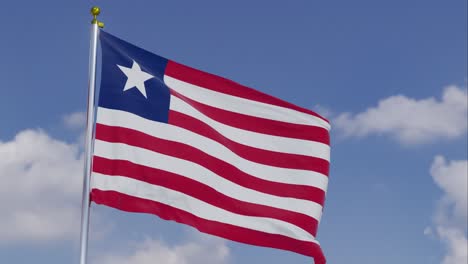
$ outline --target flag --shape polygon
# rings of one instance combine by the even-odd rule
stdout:
[[[330,125],[326,119],[313,112],[223,78],[181,64],[161,57],[122,40],[104,31],[99,31],[102,54],[101,84],[99,90],[91,181],[91,201],[129,212],[147,213],[191,226],[205,233],[248,244],[287,250],[313,257],[316,263],[326,263],[316,236],[323,208],[328,181],[330,153],[329,138]]]

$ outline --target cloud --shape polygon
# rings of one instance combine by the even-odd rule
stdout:
[[[0,218],[0,243],[6,242],[10,243],[24,241],[40,241],[62,239],[69,239],[78,234],[79,228],[81,194],[83,163],[77,146],[50,137],[42,130],[25,130],[20,132],[10,141],[0,143],[0,196],[0,210],[3,214]]]
[[[68,114],[64,116],[63,117],[63,122],[67,128],[74,129],[84,129],[86,124],[86,118],[87,120],[86,113],[84,112],[75,112],[73,113]]]
[[[181,244],[171,246],[159,240],[148,239],[140,244],[134,246],[133,252],[126,254],[114,254],[110,253],[104,256],[97,257],[93,263],[106,264],[152,264],[156,262],[167,264],[225,264],[229,263],[230,254],[229,249],[223,239],[198,235]]]
[[[343,133],[346,137],[361,137],[373,134],[386,134],[394,137],[402,143],[407,144],[414,144],[430,142],[440,139],[451,139],[459,137],[466,134],[467,128],[467,117],[468,105],[467,90],[456,86],[448,86],[443,91],[442,98],[439,100],[432,97],[418,100],[401,95],[392,96],[388,98],[381,100],[376,107],[372,107],[360,113],[355,114],[349,113],[343,113],[334,119],[334,127]]]
[[[466,233],[459,228],[447,228],[442,226],[438,226],[436,231],[440,239],[446,244],[448,251],[443,259],[442,264],[464,264],[468,263],[468,252],[467,254],[468,246],[468,242],[467,238]]]
[[[314,106],[313,109],[315,111],[323,117],[328,118],[326,119],[331,119],[335,114],[331,109],[325,106],[318,104]]]
[[[443,192],[443,195],[438,204],[435,212],[434,221],[434,228],[436,236],[446,245],[447,251],[442,263],[445,264],[466,264],[468,260],[467,216],[468,204],[468,160],[451,161],[447,162],[445,158],[441,156],[436,156],[431,167],[430,172],[434,181]]]
[[[426,227],[423,232],[424,234],[424,235],[428,236],[432,236],[433,234],[432,229],[430,227]]]
[[[467,189],[468,187],[468,161],[466,160],[453,161],[447,162],[443,156],[436,156],[430,170],[432,176],[435,182],[444,192],[444,196],[442,200],[442,205],[452,207],[452,216],[457,219],[461,219],[466,224],[467,217],[468,199]]]

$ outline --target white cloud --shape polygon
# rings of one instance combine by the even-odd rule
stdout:
[[[61,239],[69,239],[79,233],[79,224],[80,214],[79,207],[82,182],[82,160],[77,146],[51,138],[44,132],[40,130],[25,130],[17,134],[10,142],[0,142],[0,190],[0,210],[3,214],[0,218],[0,242],[39,241]]]
[[[444,207],[448,206],[453,207],[451,214],[455,219],[464,220],[462,221],[466,224],[467,219],[468,201],[467,187],[468,188],[468,160],[453,161],[447,162],[443,156],[436,156],[430,170],[435,183],[444,191],[444,196],[441,202]]]
[[[65,115],[63,118],[63,122],[65,125],[67,127],[71,129],[84,129],[86,122],[87,117],[85,112],[76,112]]]
[[[314,111],[323,117],[329,119],[335,115],[333,111],[329,108],[325,106],[317,104],[313,108]]]
[[[428,236],[432,236],[433,234],[432,229],[430,227],[426,227],[423,232],[424,234],[424,235]]]
[[[138,245],[134,246],[134,250],[129,254],[109,254],[97,258],[93,263],[106,264],[154,264],[154,262],[168,264],[225,264],[229,263],[230,254],[229,249],[222,239],[199,235],[179,245],[171,246],[161,241],[149,239]]]
[[[464,264],[468,263],[468,242],[466,233],[459,228],[449,228],[441,226],[437,227],[437,234],[443,243],[444,242],[446,244],[448,251],[443,259],[442,264]]]
[[[468,101],[466,88],[462,88],[455,86],[449,86],[444,89],[443,94],[441,99],[429,98],[419,100],[400,95],[392,96],[388,98],[381,100],[376,107],[369,108],[363,112],[355,114],[349,113],[340,114],[334,121],[334,126],[338,129],[346,136],[351,136],[360,137],[375,134],[387,134],[397,138],[401,143],[413,144],[429,142],[439,139],[450,139],[459,137],[466,134],[467,128],[467,122]]]
[[[464,264],[468,263],[468,246],[467,229],[468,191],[468,160],[453,161],[447,162],[443,156],[436,156],[430,170],[432,177],[436,184],[441,188],[444,193],[436,209],[434,220],[434,228],[436,236],[446,245],[447,251],[442,264]]]

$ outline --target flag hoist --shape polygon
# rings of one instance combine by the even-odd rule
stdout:
[[[95,93],[96,75],[97,53],[97,44],[99,29],[104,27],[104,23],[97,20],[97,17],[100,13],[100,7],[92,7],[90,11],[93,16],[91,23],[91,33],[90,46],[89,67],[88,93],[87,112],[87,120],[85,144],[84,175],[83,187],[82,204],[81,224],[80,245],[80,264],[87,264],[87,255],[89,222],[90,200],[90,179],[92,163],[92,150],[94,130],[95,124],[94,120],[95,114]]]

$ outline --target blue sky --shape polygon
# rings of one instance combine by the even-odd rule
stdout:
[[[241,1],[50,1],[8,1],[1,6],[0,29],[2,33],[0,75],[2,81],[0,101],[0,209],[0,260],[6,263],[77,263],[81,178],[82,113],[86,106],[89,36],[89,8],[97,3],[102,9],[101,19],[107,31],[155,53],[203,70],[223,76],[328,116],[332,122],[333,136],[331,179],[324,215],[318,237],[330,263],[395,263],[460,264],[466,251],[466,212],[466,194],[467,126],[466,90],[467,78],[467,2],[462,0],[446,1],[419,0],[409,1]],[[160,258],[150,262],[174,264],[200,264],[211,254],[211,264],[238,263],[311,263],[311,259],[291,253],[249,246],[199,235],[190,228],[162,221],[153,216],[129,214],[93,205],[90,256],[94,263],[146,264],[146,258]]]

